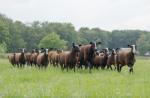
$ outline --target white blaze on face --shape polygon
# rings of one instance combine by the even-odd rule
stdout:
[[[97,46],[95,41],[94,46],[95,44],[95,48],[97,51]]]
[[[107,47],[106,50],[107,54],[109,54],[109,49]]]
[[[48,49],[46,49],[46,54],[48,54]]]
[[[41,53],[41,50],[39,50],[39,53]]]
[[[114,49],[112,49],[114,54],[116,54],[116,50]]]
[[[110,51],[108,50],[110,49],[106,48],[107,51]]]
[[[24,47],[22,50],[23,54],[25,51]]]
[[[35,49],[33,49],[33,52],[35,52]]]
[[[131,45],[133,49],[133,53],[136,53],[135,45]]]

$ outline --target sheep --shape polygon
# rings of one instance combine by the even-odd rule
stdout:
[[[79,58],[80,64],[79,66],[81,69],[83,64],[85,67],[85,68],[89,67],[89,71],[91,74],[91,70],[93,66],[93,60],[95,56],[95,51],[97,50],[97,46],[95,45],[100,44],[102,43],[100,42],[95,43],[97,42],[89,42],[91,43],[87,45],[83,45],[80,47],[81,49]]]
[[[126,65],[129,67],[130,67],[129,72],[132,73],[133,73],[133,68],[134,64],[136,61],[135,57],[136,51],[136,45],[128,45],[129,48],[122,48],[118,49],[117,54],[117,71],[120,72],[121,72],[122,67]]]
[[[102,48],[102,52],[101,50],[100,53],[94,57],[93,64],[93,66],[94,64],[97,69],[100,67],[103,69],[104,69],[107,63],[108,56],[109,52],[109,49],[107,48],[103,49]]]
[[[75,45],[75,43],[72,43],[72,47],[71,51],[67,51],[60,53],[59,57],[59,61],[61,66],[61,68],[63,71],[65,67],[66,68],[68,72],[69,67],[71,70],[73,67],[75,73],[75,66],[77,62],[77,56],[79,55],[77,55],[80,51],[80,46],[79,45]]]
[[[47,68],[49,62],[48,57],[48,51],[49,53],[48,49],[43,49],[41,54],[40,52],[39,55],[38,54],[36,62],[39,68],[44,68],[42,67]]]
[[[107,65],[107,69],[111,68],[109,69],[113,70],[112,69],[111,65],[114,65],[116,70],[116,60],[117,58],[116,49],[111,49],[112,51],[110,55],[108,56]]]
[[[15,59],[15,53],[10,53],[9,55],[8,53],[8,58],[10,63],[15,67],[16,64]]]
[[[26,63],[25,50],[24,48],[20,49],[22,50],[21,53],[15,53],[15,57],[14,55],[15,59],[15,63],[16,63],[18,67],[24,67],[25,63]]]

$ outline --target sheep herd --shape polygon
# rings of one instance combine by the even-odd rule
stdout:
[[[72,49],[71,47],[70,51],[65,51],[58,49],[57,50],[52,48],[48,49],[40,48],[42,49],[32,49],[32,51],[30,52],[25,52],[26,49],[22,48],[18,53],[9,53],[8,58],[10,63],[15,67],[24,67],[26,63],[27,66],[34,66],[40,68],[48,68],[46,67],[50,64],[49,63],[55,67],[61,68],[62,72],[64,70],[74,70],[74,73],[76,69],[89,69],[90,74],[93,68],[100,69],[98,68],[105,69],[105,68],[113,70],[117,69],[118,72],[121,72],[122,67],[126,65],[130,68],[129,71],[130,73],[133,72],[133,66],[135,62],[136,46],[137,45],[127,45],[127,47],[125,48],[120,48],[114,49],[106,48],[98,50],[97,47],[97,45],[101,44],[101,42],[90,42],[89,44],[85,45],[78,45],[74,43],[72,43]],[[113,68],[112,69],[112,64],[115,67]]]

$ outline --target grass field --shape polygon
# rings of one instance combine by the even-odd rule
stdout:
[[[9,63],[7,59],[0,59],[0,98],[11,98],[15,97],[20,98],[20,97],[31,98],[37,97],[42,98],[40,97],[57,98],[150,98],[150,60],[148,59],[137,59],[137,61],[134,67],[134,72],[135,73],[130,75],[128,71],[128,67],[123,67],[123,69],[121,73],[115,72],[117,71],[103,70],[93,70],[92,74],[88,74],[88,70],[78,70],[78,71],[74,73],[73,71],[66,72],[66,71],[63,72],[58,68],[49,67],[45,70],[40,70],[36,68],[26,67],[22,69],[14,68]]]

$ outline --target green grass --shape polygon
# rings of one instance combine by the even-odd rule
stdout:
[[[2,97],[7,98],[17,97],[18,98],[22,97],[29,98],[37,97],[42,98],[40,97],[57,98],[149,98],[150,96],[150,60],[148,59],[140,59],[138,58],[134,68],[135,73],[130,75],[128,71],[128,67],[123,67],[123,69],[121,73],[115,72],[117,71],[101,70],[93,70],[91,75],[88,72],[88,70],[78,70],[78,71],[74,73],[73,71],[66,72],[66,71],[63,72],[58,68],[49,67],[45,70],[40,70],[36,68],[26,67],[22,69],[17,68],[13,68],[9,63],[7,59],[0,59],[0,98]]]

